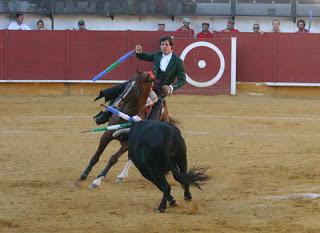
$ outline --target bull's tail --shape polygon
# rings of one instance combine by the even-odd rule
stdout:
[[[170,169],[173,174],[175,179],[184,186],[187,185],[189,185],[197,187],[199,189],[201,189],[201,185],[202,185],[211,178],[211,177],[206,174],[206,172],[208,169],[209,168],[201,167],[195,167],[197,166],[192,167],[189,171],[185,173],[181,173],[177,166],[175,166],[170,162]]]

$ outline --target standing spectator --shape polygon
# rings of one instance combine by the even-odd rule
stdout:
[[[194,30],[190,28],[191,20],[191,19],[187,17],[183,19],[183,26],[178,29],[177,31],[181,31],[190,32],[193,36],[194,34]]]
[[[165,31],[165,24],[164,23],[160,23],[159,22],[157,31]]]
[[[260,31],[260,25],[258,24],[254,24],[253,27],[253,32],[257,33],[258,32]]]
[[[38,19],[37,26],[38,30],[47,30],[44,26],[44,22],[41,18],[39,21]]]
[[[264,34],[264,32],[260,29],[260,25],[256,23],[253,25],[253,32],[256,33]]]
[[[221,31],[222,32],[238,32],[240,31],[234,28],[235,23],[233,19],[229,19],[227,22],[227,28]]]
[[[79,20],[78,23],[78,28],[80,31],[84,31],[87,30],[86,25],[84,20]]]
[[[209,30],[210,24],[206,22],[203,22],[202,25],[202,32],[198,33],[197,36],[198,39],[207,38],[213,38],[213,32],[212,34]]]
[[[297,23],[298,31],[295,33],[309,33],[309,30],[305,29],[305,21],[301,19],[302,20],[298,20]]]
[[[271,32],[277,32],[277,33],[281,32],[280,29],[280,21],[276,19],[274,20],[272,20],[272,28]]]
[[[24,19],[24,17],[22,13],[17,13],[16,16],[16,20],[15,22],[11,22],[8,27],[8,30],[31,30],[27,25],[23,23]]]

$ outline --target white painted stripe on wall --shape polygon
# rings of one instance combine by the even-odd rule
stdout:
[[[288,82],[265,82],[264,85],[269,86],[287,86],[300,87],[298,86],[303,87],[320,87],[320,83],[304,83]]]
[[[236,37],[232,37],[231,40],[231,95],[236,95],[236,60],[237,52],[236,54],[237,43],[237,39]]]

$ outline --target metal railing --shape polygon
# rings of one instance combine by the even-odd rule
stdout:
[[[8,13],[12,14],[18,12],[44,14],[78,14],[115,15],[150,15],[179,16],[187,15],[222,16],[274,16],[301,17],[309,16],[311,11],[314,17],[320,16],[320,0],[44,0],[40,1],[34,0],[0,0],[0,13]]]

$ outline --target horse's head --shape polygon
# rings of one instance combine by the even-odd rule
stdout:
[[[138,108],[144,106],[146,102],[154,83],[155,79],[155,77],[152,71],[145,72],[138,71],[137,76],[128,83],[125,89],[115,102],[115,105],[118,106],[123,109],[125,106],[130,105],[130,108],[133,108],[135,106]]]

